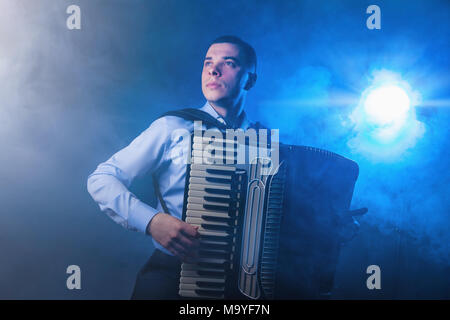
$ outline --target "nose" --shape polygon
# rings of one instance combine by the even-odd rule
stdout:
[[[217,66],[216,64],[211,64],[208,71],[209,75],[214,76],[220,76],[221,74],[220,70]]]

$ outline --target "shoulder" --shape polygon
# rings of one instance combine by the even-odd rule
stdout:
[[[158,128],[158,129],[171,131],[177,129],[186,128],[184,129],[189,129],[191,122],[179,117],[170,115],[165,115],[153,121],[149,128]]]
[[[176,142],[180,140],[180,137],[190,136],[190,134],[193,130],[193,122],[189,121],[177,116],[167,115],[162,115],[162,116],[153,121],[136,139],[136,143],[142,143],[146,145],[150,145],[154,146],[158,145],[162,146],[163,144],[166,148],[170,148]]]
[[[155,131],[159,131],[161,134],[165,133],[169,133],[169,134],[175,130],[182,130],[193,131],[193,122],[185,119],[179,116],[168,114],[163,114],[151,123],[147,130]]]

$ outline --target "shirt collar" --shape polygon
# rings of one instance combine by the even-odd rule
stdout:
[[[201,110],[206,112],[212,116],[216,119],[225,124],[226,123],[225,121],[210,104],[208,101],[207,101],[202,108],[200,108]]]
[[[210,104],[208,101],[207,101],[202,108],[199,109],[206,112],[209,114],[219,121],[224,124],[226,124],[226,122],[224,118],[219,114],[217,112]],[[250,122],[249,122],[245,113],[244,111],[244,117],[240,127],[243,129],[248,129],[250,125]]]

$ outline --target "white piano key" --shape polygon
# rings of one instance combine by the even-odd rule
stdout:
[[[210,295],[202,293],[199,293],[194,290],[181,290],[180,288],[179,293],[179,295],[189,298],[201,298],[208,299],[206,298],[215,299],[223,299],[224,297],[224,295]]]
[[[224,238],[232,236],[232,234],[224,231],[215,231],[207,230],[200,226],[201,225],[191,224],[194,226],[199,226],[198,233],[199,231],[200,235],[214,236],[220,237],[224,237]]]
[[[234,172],[236,171],[236,167],[234,166],[224,166],[210,165],[196,164],[192,164],[191,166],[191,170],[194,170],[205,171],[208,169],[226,171],[230,172]]]
[[[182,277],[201,278],[210,278],[225,279],[226,275],[225,276],[225,271],[221,272],[219,271],[215,271],[213,272],[217,272],[217,274],[211,275],[212,274],[207,274],[205,275],[202,271],[198,270],[183,270],[181,271],[181,275]]]
[[[227,191],[231,190],[231,186],[230,184],[226,184],[216,185],[213,186],[209,184],[203,184],[205,183],[200,184],[196,183],[190,183],[189,186],[189,190],[202,190],[204,191],[206,189],[225,190]]]
[[[210,245],[216,245],[229,246],[232,248],[227,250],[235,251],[234,245],[235,241],[234,240],[232,241],[223,240],[223,241],[218,240],[202,239],[201,242],[201,244]]]
[[[203,150],[194,150],[196,149],[192,150],[192,156],[195,157],[203,158],[204,154],[203,155]]]
[[[195,284],[200,281],[203,282],[215,284],[224,284],[225,282],[225,277],[219,278],[205,277],[198,279],[200,278],[190,277],[182,277],[180,281],[180,283],[189,284]]]
[[[200,257],[195,259],[195,261],[198,263],[209,263],[219,265],[223,265],[224,263],[231,262],[227,259],[219,258],[214,258]]]
[[[211,291],[215,292],[220,293],[224,291],[224,287],[223,286],[219,287],[201,287],[194,283],[180,283],[179,288],[182,290],[204,290]]]
[[[225,194],[213,193],[202,190],[189,190],[188,192],[188,196],[197,197],[214,197],[218,198],[229,199],[231,200],[231,196],[229,194]]]
[[[204,144],[202,150],[195,150],[199,152],[203,151],[203,155],[213,155],[212,151],[213,153],[214,151],[214,155],[229,156],[233,157],[237,155],[235,155],[239,150],[236,145],[226,146],[220,145]]]
[[[198,177],[190,177],[189,182],[189,184],[201,184],[206,185],[210,188],[214,188],[217,186],[225,185],[230,186],[231,186],[231,180],[227,180],[222,182],[215,182],[207,181],[206,178]]]
[[[228,246],[233,244],[234,242],[232,241],[228,241],[227,239],[221,240],[223,241],[217,240],[213,240],[207,239],[209,240],[203,239],[199,241],[202,243],[200,244],[211,245],[221,245]]]
[[[213,287],[201,286],[200,286],[195,283],[181,283],[181,280],[180,282],[179,289],[184,290],[202,290],[202,291],[204,295],[208,293],[203,291],[204,290],[211,291],[214,293],[220,294],[224,292],[224,286]]]
[[[205,171],[195,170],[191,170],[190,175],[190,177],[213,178],[226,179],[231,181],[232,177],[231,175],[227,174],[220,174],[212,173]]]
[[[224,202],[219,202],[207,200],[203,197],[195,197],[191,196],[189,197],[188,198],[188,204],[194,204],[209,205],[213,205],[222,207],[227,208],[230,206],[229,200],[228,203]]]
[[[223,231],[211,230],[203,228],[202,224],[195,223],[191,223],[189,224],[195,227],[198,227],[198,232],[202,231],[204,235],[209,235],[221,237],[228,237],[232,235],[232,233],[230,232]],[[210,234],[205,234],[207,233],[212,233]],[[218,233],[216,234],[211,234],[213,233]],[[201,234],[202,236],[202,233]]]
[[[222,218],[233,218],[226,212],[217,212],[205,210],[190,210],[188,207],[188,209],[186,212],[186,216],[199,217],[208,216]]]
[[[187,223],[194,224],[203,224],[219,226],[227,227],[231,227],[229,223],[217,221],[208,221],[201,218],[193,217],[187,217],[186,220]]]
[[[209,210],[204,208],[202,204],[193,203],[189,203],[188,201],[187,205],[187,209],[196,210],[204,211],[206,212],[210,212]],[[223,212],[220,210],[218,210],[214,212]],[[225,213],[228,211],[222,211]]]
[[[192,163],[194,164],[215,165],[224,165],[233,164],[237,157],[233,156],[229,156],[225,153],[226,154],[215,155],[211,154],[211,153],[198,150],[194,150],[192,156]]]

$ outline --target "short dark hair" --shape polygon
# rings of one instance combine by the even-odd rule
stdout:
[[[209,47],[214,44],[217,43],[231,43],[237,45],[240,49],[246,60],[245,63],[249,69],[256,73],[256,69],[257,63],[256,53],[253,47],[249,44],[238,37],[237,36],[229,35],[224,35],[226,36],[221,36],[212,41],[209,45]]]

